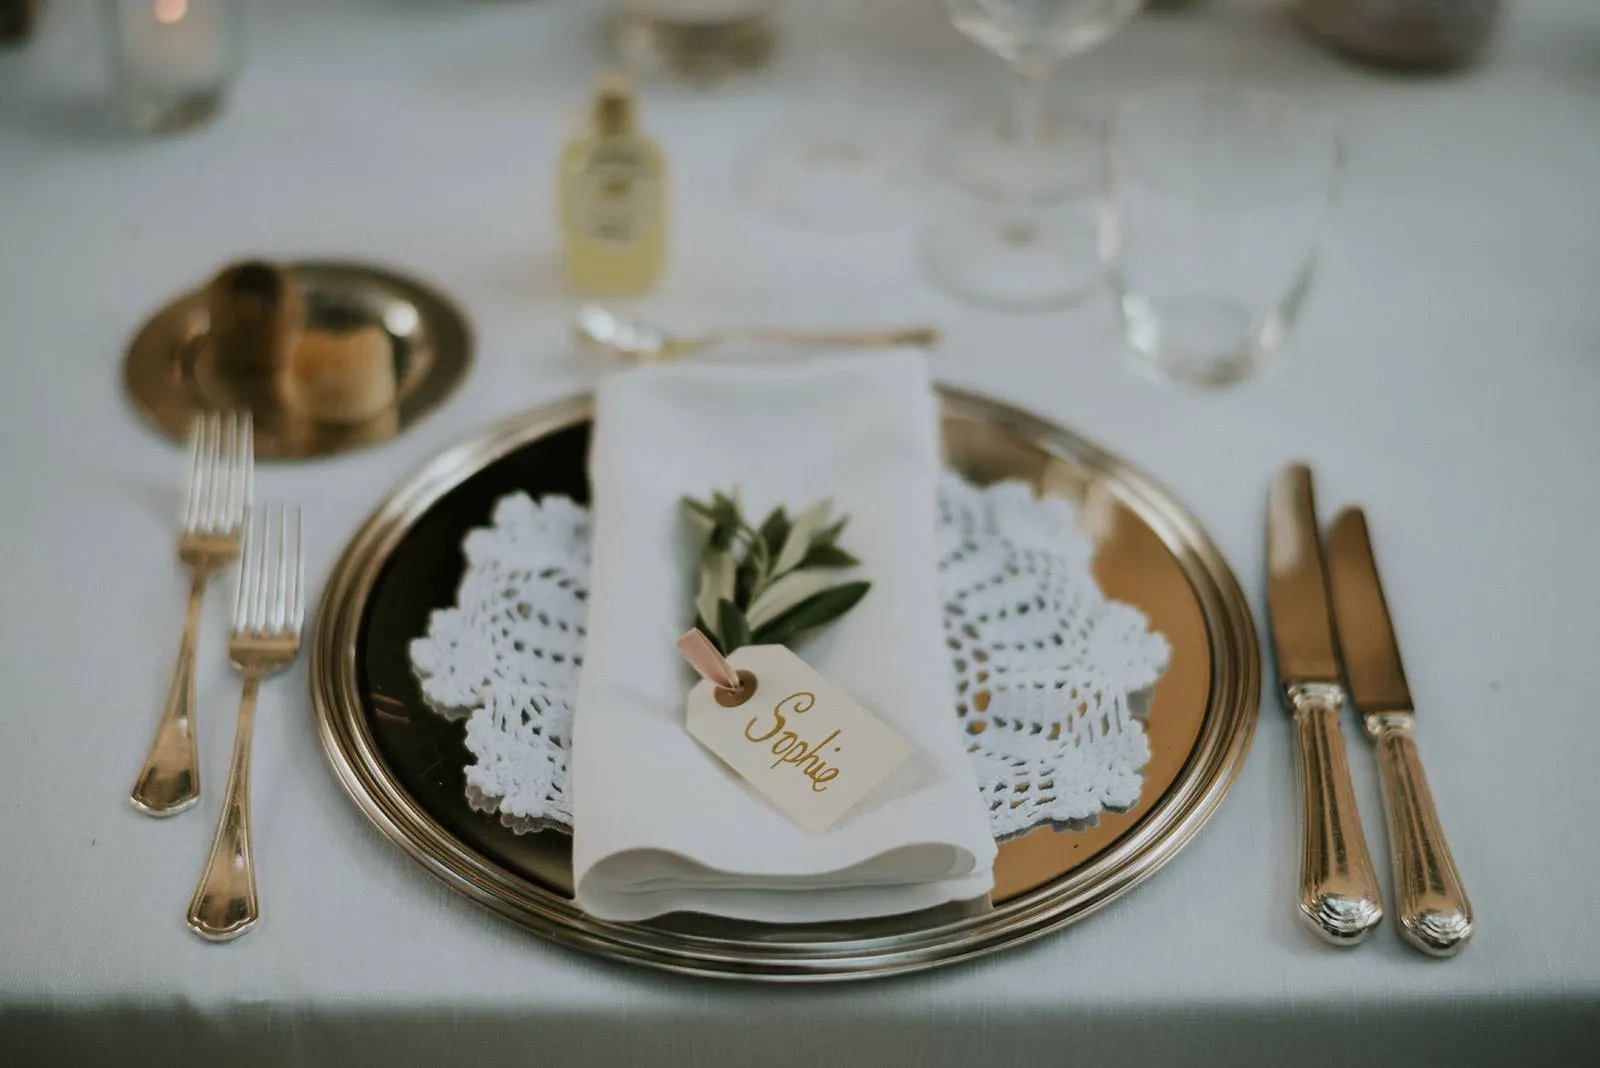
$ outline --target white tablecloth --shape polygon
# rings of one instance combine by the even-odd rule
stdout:
[[[199,673],[205,799],[173,822],[142,818],[124,800],[155,720],[180,625],[183,589],[172,554],[179,453],[142,427],[120,395],[119,352],[144,312],[239,253],[364,256],[414,269],[459,297],[475,321],[480,360],[460,394],[410,436],[354,457],[260,471],[258,494],[302,502],[317,580],[384,489],[448,442],[495,418],[589,384],[568,346],[550,214],[554,154],[601,58],[592,8],[575,2],[255,4],[249,65],[225,117],[194,134],[160,141],[106,135],[83,107],[97,48],[85,0],[58,0],[34,50],[0,59],[0,679],[0,1063],[33,1063],[340,1063],[721,1064],[1288,1063],[1575,1061],[1600,1041],[1600,774],[1593,657],[1600,642],[1600,8],[1586,1],[1513,3],[1499,50],[1484,68],[1455,79],[1413,80],[1362,74],[1322,54],[1272,8],[1209,4],[1183,16],[1143,18],[1065,78],[1083,96],[1219,72],[1321,97],[1351,116],[1351,162],[1337,230],[1304,320],[1277,366],[1242,389],[1207,396],[1152,384],[1127,372],[1107,306],[1026,318],[984,314],[941,297],[917,270],[908,233],[842,238],[789,232],[730,204],[734,164],[801,94],[808,67],[792,53],[762,77],[704,92],[668,86],[645,95],[644,121],[668,145],[678,192],[673,270],[649,309],[685,326],[739,320],[869,324],[930,320],[947,330],[938,373],[1064,420],[1158,476],[1206,522],[1261,613],[1262,510],[1270,473],[1291,457],[1315,463],[1325,509],[1356,499],[1368,506],[1421,714],[1421,747],[1481,928],[1461,958],[1440,964],[1403,949],[1389,925],[1353,952],[1324,948],[1294,921],[1296,799],[1288,724],[1268,692],[1253,753],[1227,802],[1194,843],[1152,881],[1082,924],[1032,946],[920,977],[830,990],[735,987],[629,969],[546,945],[454,894],[403,856],[346,800],[322,759],[309,707],[305,663],[266,686],[255,744],[256,853],[265,920],[232,946],[202,945],[180,921],[220,803],[237,688],[221,656],[218,582]],[[1002,88],[999,65],[951,33],[923,0],[896,1],[880,15],[876,100],[917,128]],[[1351,722],[1346,726],[1368,837],[1388,874],[1372,763]]]

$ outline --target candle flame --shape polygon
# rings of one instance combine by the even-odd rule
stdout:
[[[165,24],[173,24],[184,18],[188,10],[188,0],[155,0],[153,10],[154,17],[159,22]]]

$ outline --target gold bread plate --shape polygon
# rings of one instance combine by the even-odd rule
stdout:
[[[124,387],[134,405],[153,427],[173,440],[184,441],[192,415],[204,410],[246,408],[253,412],[255,452],[257,460],[305,459],[332,455],[393,439],[441,404],[464,377],[471,363],[472,337],[466,318],[446,297],[420,282],[377,267],[355,263],[312,261],[285,265],[304,307],[296,310],[295,346],[301,356],[330,361],[365,360],[354,388],[367,399],[354,397],[346,370],[340,391],[362,405],[356,418],[332,419],[312,405],[297,404],[295,392],[261,385],[216,355],[206,285],[185,293],[156,312],[136,333],[124,357]]]
[[[1077,829],[1040,828],[1001,844],[991,909],[954,906],[848,923],[776,926],[682,913],[634,924],[600,921],[581,912],[570,898],[570,838],[556,831],[517,835],[469,806],[464,794],[462,725],[439,718],[424,703],[406,656],[409,640],[424,633],[430,611],[453,604],[462,566],[460,543],[467,530],[487,523],[494,501],[511,490],[588,498],[585,467],[592,403],[582,396],[504,422],[451,447],[403,483],[367,520],[337,563],[322,598],[313,641],[311,684],[325,754],[348,793],[385,834],[448,885],[550,940],[612,958],[702,975],[795,981],[875,977],[947,964],[1027,941],[1082,918],[1146,879],[1183,847],[1218,806],[1242,764],[1255,728],[1261,670],[1255,628],[1237,581],[1196,521],[1163,488],[1071,432],[989,399],[941,388],[946,462],[976,482],[1018,478],[1075,503],[1081,525],[1097,540],[1096,575],[1108,596],[1137,605],[1172,644],[1170,667],[1150,694],[1146,721],[1152,755],[1139,805]]]

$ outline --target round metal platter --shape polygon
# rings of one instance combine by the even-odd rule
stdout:
[[[1096,578],[1109,596],[1138,606],[1173,647],[1169,668],[1151,692],[1145,721],[1152,751],[1140,802],[1126,813],[1105,812],[1091,827],[1035,830],[1001,843],[991,907],[953,906],[850,923],[777,926],[680,913],[644,923],[612,923],[585,915],[571,900],[570,838],[556,831],[517,835],[465,799],[463,726],[435,715],[423,701],[407,657],[408,642],[425,632],[430,611],[452,605],[463,564],[460,548],[465,532],[487,523],[495,500],[514,490],[589,499],[585,471],[591,411],[589,398],[575,398],[512,419],[452,447],[408,479],[377,508],[344,552],[324,591],[313,639],[312,690],[326,755],[349,794],[382,831],[445,883],[549,940],[621,960],[697,974],[788,981],[876,977],[949,963],[1027,941],[1082,918],[1149,877],[1187,843],[1220,803],[1245,758],[1256,722],[1260,679],[1259,646],[1247,604],[1228,566],[1193,517],[1161,487],[1070,431],[977,395],[942,389],[946,463],[978,483],[1016,477],[1075,503],[1081,526],[1096,540]]]
[[[394,439],[443,403],[469,370],[473,340],[465,317],[451,301],[429,286],[396,273],[367,264],[312,261],[288,265],[305,291],[307,331],[374,324],[383,330],[393,351],[396,390],[392,406],[365,422],[351,425],[311,422],[289,410],[274,396],[257,397],[253,402],[255,455],[258,460],[307,459],[332,455]],[[135,406],[154,428],[178,442],[185,440],[192,417],[200,411],[238,406],[236,394],[211,361],[206,290],[203,286],[177,297],[143,323],[128,346],[123,369],[124,389]]]

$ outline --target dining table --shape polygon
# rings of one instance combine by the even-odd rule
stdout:
[[[917,261],[918,233],[972,201],[923,166],[899,217],[841,233],[770,217],[740,197],[741,164],[785,120],[817,105],[826,62],[798,29],[763,67],[705,85],[643,77],[639,115],[670,167],[672,251],[662,286],[627,309],[686,331],[745,322],[814,327],[937,325],[934,374],[1062,423],[1147,472],[1189,506],[1238,575],[1264,640],[1259,722],[1247,761],[1217,813],[1185,849],[1144,883],[1073,925],[997,954],[895,979],[786,986],[685,977],[593,957],[540,940],[433,878],[372,826],[331,773],[314,720],[306,656],[262,687],[254,747],[254,847],[264,919],[242,940],[204,943],[182,921],[222,798],[238,683],[224,657],[226,582],[213,583],[197,669],[203,800],[174,820],[147,819],[126,798],[161,705],[182,619],[184,579],[174,554],[183,457],[124,397],[120,363],[133,330],[159,305],[240,257],[371,260],[428,280],[464,308],[474,333],[474,365],[448,403],[391,442],[325,459],[257,465],[256,497],[301,505],[312,608],[337,555],[389,489],[453,441],[522,410],[590,389],[603,370],[573,344],[555,213],[556,159],[610,58],[601,4],[566,0],[263,0],[247,4],[247,60],[222,112],[172,137],[139,137],[108,124],[98,4],[50,3],[35,40],[0,59],[0,693],[0,1064],[583,1064],[587,1065],[1424,1064],[1582,1063],[1600,1051],[1600,533],[1600,6],[1586,0],[1508,3],[1495,45],[1474,68],[1437,76],[1373,71],[1325,50],[1278,3],[1210,1],[1141,15],[1102,47],[1062,64],[1051,99],[1088,114],[1145,87],[1223,80],[1306,100],[1340,115],[1346,151],[1341,189],[1308,301],[1284,348],[1250,381],[1211,392],[1156,381],[1131,370],[1110,296],[1042,315],[978,310],[938,291]],[[1458,957],[1431,960],[1401,942],[1392,916],[1359,947],[1325,945],[1296,918],[1299,812],[1292,724],[1281,708],[1266,639],[1263,524],[1273,473],[1297,459],[1315,468],[1322,508],[1365,507],[1417,708],[1419,747],[1478,925]],[[861,13],[859,100],[923,144],[956,115],[1004,99],[1004,72],[923,0],[884,0]],[[1359,808],[1386,895],[1391,873],[1373,752],[1352,715],[1343,724]]]

